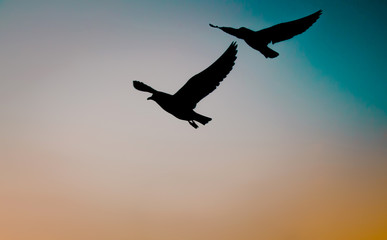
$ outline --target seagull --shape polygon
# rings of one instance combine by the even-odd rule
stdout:
[[[312,14],[297,20],[281,23],[268,28],[257,31],[254,31],[244,27],[237,29],[229,27],[221,27],[210,24],[209,25],[214,28],[218,28],[222,30],[227,33],[244,40],[248,45],[262,53],[266,58],[275,58],[280,54],[266,46],[270,43],[274,44],[278,42],[284,41],[292,38],[297,35],[302,33],[312,26],[317,20],[322,13],[322,9]]]
[[[148,92],[153,94],[146,100],[153,100],[163,109],[177,118],[183,120],[188,121],[189,124],[196,129],[199,126],[194,122],[196,121],[204,125],[211,121],[211,118],[198,114],[193,110],[199,101],[215,90],[220,83],[231,71],[235,63],[237,51],[237,46],[236,42],[232,42],[228,48],[214,63],[204,70],[190,78],[183,87],[182,87],[173,95],[156,90],[149,86],[139,81],[133,81],[134,88],[140,91]]]

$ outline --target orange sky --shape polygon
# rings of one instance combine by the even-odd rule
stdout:
[[[3,239],[216,239],[356,239],[385,239],[387,235],[387,197],[384,152],[369,148],[350,149],[343,144],[332,142],[319,144],[306,144],[301,152],[299,144],[290,144],[280,153],[252,151],[238,159],[224,157],[223,164],[208,157],[207,163],[196,162],[197,166],[182,161],[176,162],[161,158],[156,167],[145,164],[135,166],[111,158],[109,166],[98,159],[82,159],[78,161],[34,147],[20,146],[23,151],[9,148],[1,153],[8,161],[2,167],[1,185],[0,230]],[[183,154],[176,150],[178,156]]]

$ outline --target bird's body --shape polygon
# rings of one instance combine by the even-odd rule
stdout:
[[[267,58],[276,58],[279,54],[273,50],[268,47],[269,42],[273,44],[279,42],[287,40],[305,31],[316,22],[319,17],[323,12],[320,10],[312,14],[303,18],[296,20],[275,25],[271,27],[257,31],[254,31],[244,27],[237,29],[229,27],[221,27],[210,24],[211,27],[220,29],[227,33],[236,37],[242,39],[251,47],[256,50],[260,52]]]
[[[153,100],[163,109],[177,118],[183,120],[188,121],[194,128],[198,127],[195,121],[196,121],[204,125],[208,123],[211,119],[211,118],[198,114],[193,110],[198,102],[214,90],[219,84],[228,74],[231,70],[236,59],[237,47],[236,43],[234,41],[223,55],[209,67],[200,73],[194,76],[178,91],[173,95],[156,90],[139,81],[133,81],[134,87],[138,90],[152,93],[152,96],[147,99],[149,100]]]
[[[270,48],[269,49],[268,45],[271,41],[270,40],[266,35],[259,31],[256,32],[248,29],[247,30],[251,31],[244,39],[247,44],[254,49],[260,52],[267,58],[274,58],[278,56],[279,54]]]
[[[212,119],[201,115],[197,113],[187,104],[183,101],[180,101],[177,96],[172,95],[162,92],[158,92],[151,95],[153,96],[149,98],[149,100],[153,100],[163,109],[177,118],[182,120],[189,121],[197,121],[204,125],[205,124],[207,123]]]

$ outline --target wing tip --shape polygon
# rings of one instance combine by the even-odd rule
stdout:
[[[229,52],[230,56],[231,54],[233,59],[232,64],[231,70],[232,68],[235,64],[235,60],[237,59],[237,54],[238,50],[237,49],[238,45],[236,41],[233,41],[230,45],[226,52]]]
[[[319,10],[314,13],[315,16],[316,14],[318,19],[320,16],[321,14],[322,16],[323,10],[322,9]]]
[[[238,50],[237,49],[238,45],[236,41],[233,41],[230,45],[229,49],[233,49],[235,51],[235,55],[236,54]]]

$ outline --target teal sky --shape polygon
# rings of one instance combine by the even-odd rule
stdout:
[[[329,239],[386,240],[387,164],[387,80],[385,55],[387,57],[386,1],[174,1],[118,0],[62,1],[58,0],[0,1],[0,198],[6,202],[0,208],[0,239],[158,239],[306,239],[324,240]],[[274,59],[266,59],[239,39],[236,64],[231,72],[216,90],[198,104],[196,111],[213,119],[210,123],[195,130],[188,123],[174,118],[154,103],[145,99],[150,95],[133,89],[132,80],[139,80],[161,91],[174,93],[191,77],[213,63],[236,39],[208,26],[210,22],[218,26],[247,27],[256,30],[303,17],[320,9],[324,10],[322,16],[310,29],[295,38],[272,46],[281,55]]]

